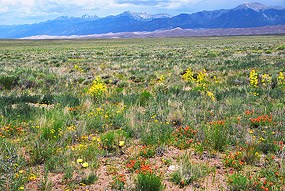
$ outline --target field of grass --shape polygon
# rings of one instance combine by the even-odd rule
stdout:
[[[14,40],[0,40],[0,190],[10,191],[23,190],[137,190],[145,191],[168,190],[236,190],[276,191],[285,190],[285,36],[258,36],[254,37],[217,37],[195,38],[79,40],[40,40],[36,41]]]

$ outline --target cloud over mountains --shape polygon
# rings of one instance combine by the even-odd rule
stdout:
[[[95,14],[101,16],[106,16],[112,14],[114,15],[122,12],[126,10],[141,12],[149,12],[153,14],[158,13],[167,13],[173,15],[183,12],[187,13],[191,13],[203,10],[212,10],[222,8],[228,8],[233,7],[244,2],[244,0],[187,0],[129,0],[55,0],[0,0],[0,25],[34,23],[56,18],[56,17],[65,15],[70,16],[79,16],[85,14]],[[260,0],[260,2],[269,5],[285,6],[285,0]]]

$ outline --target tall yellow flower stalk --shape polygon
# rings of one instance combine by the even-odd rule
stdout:
[[[279,85],[285,85],[285,78],[283,73],[281,72],[280,71],[277,79]]]
[[[194,76],[194,73],[192,69],[190,68],[188,68],[185,73],[182,77],[184,81],[190,83],[194,83],[196,87],[198,87],[201,92],[209,97],[212,101],[216,101],[214,94],[210,91],[208,91],[207,82],[207,73],[205,69],[204,70],[197,73],[197,76]]]
[[[190,68],[188,68],[185,73],[184,75],[183,73],[182,79],[183,77],[184,81],[189,82],[194,82],[194,80],[195,80],[193,76],[194,76],[193,70]]]
[[[272,77],[270,75],[266,74],[262,74],[262,78],[261,81],[263,86],[265,87],[270,86],[270,85],[272,81]]]
[[[254,87],[257,87],[258,85],[258,75],[256,71],[255,70],[251,70],[250,75],[250,85]]]
[[[205,89],[206,87],[206,79],[207,75],[206,70],[201,71],[196,75],[198,76],[194,77],[194,74],[192,69],[190,68],[188,68],[183,76],[182,75],[183,80],[189,83],[193,83],[194,82],[197,87],[201,87]]]
[[[107,87],[105,83],[101,81],[99,77],[97,77],[93,82],[92,86],[89,88],[88,93],[94,97],[97,98],[101,97],[106,94],[107,90]]]
[[[201,87],[205,89],[206,87],[206,76],[207,74],[205,68],[204,70],[198,73],[197,80],[196,81],[199,87]]]

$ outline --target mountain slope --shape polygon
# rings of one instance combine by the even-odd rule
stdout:
[[[125,12],[118,15],[101,18],[94,16],[90,16],[86,15],[78,18],[74,17],[60,17],[54,20],[50,20],[45,22],[29,25],[0,26],[0,38],[20,38],[39,35],[52,35],[59,36],[80,35],[112,33],[125,32],[153,31],[158,30],[166,30],[173,29],[178,27],[184,29],[213,28],[247,28],[280,25],[285,25],[285,9],[277,7],[268,7],[259,3],[245,3],[232,9],[226,9],[211,11],[203,11],[191,14],[182,14],[172,17],[166,14],[162,14],[152,15],[145,13]]]

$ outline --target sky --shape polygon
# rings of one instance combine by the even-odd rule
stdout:
[[[110,15],[116,15],[125,11],[144,12],[151,13],[149,14],[166,13],[174,16],[182,13],[192,13],[204,10],[226,9],[233,8],[245,2],[259,2],[269,6],[278,6],[285,7],[285,0],[255,0],[251,1],[237,0],[0,0],[0,25],[28,24],[41,22],[53,19],[60,16],[73,16],[78,17],[85,14],[92,15],[96,15],[100,17],[104,17]]]

